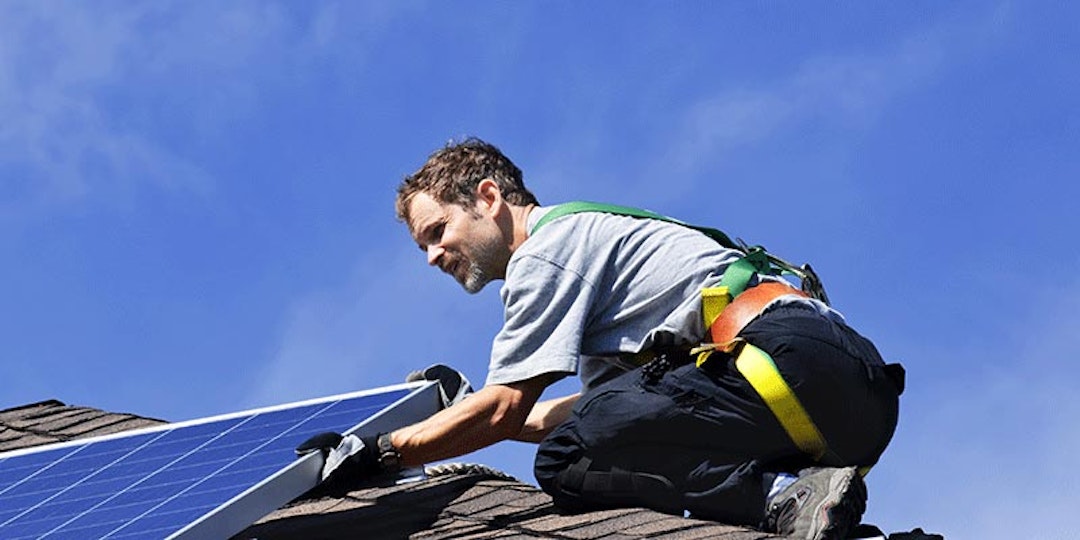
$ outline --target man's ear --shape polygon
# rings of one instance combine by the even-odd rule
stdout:
[[[496,182],[490,178],[485,178],[479,182],[476,189],[477,195],[477,203],[478,209],[490,214],[497,212],[504,201],[501,195],[501,191]]]

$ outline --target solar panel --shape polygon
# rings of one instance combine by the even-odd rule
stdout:
[[[66,539],[227,538],[316,485],[323,458],[318,453],[296,458],[293,448],[312,435],[326,431],[372,433],[390,430],[425,418],[437,410],[433,384],[425,383],[395,386],[166,425],[0,454],[0,537],[9,540],[29,538]]]

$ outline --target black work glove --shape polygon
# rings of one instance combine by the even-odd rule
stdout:
[[[358,437],[354,435],[343,436],[334,432],[324,432],[309,438],[295,448],[295,452],[301,456],[318,451],[324,455],[324,464],[320,475],[324,485],[328,484],[338,486],[347,483],[353,483],[372,477],[384,471],[379,461],[376,441],[376,437]]]
[[[406,378],[406,382],[425,381],[438,381],[441,408],[447,408],[460,402],[473,392],[471,385],[463,373],[443,364],[436,364],[419,371],[411,372]]]

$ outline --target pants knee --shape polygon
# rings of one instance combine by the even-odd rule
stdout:
[[[594,468],[591,458],[580,456],[560,471],[544,470],[543,480],[538,472],[538,481],[542,489],[551,496],[554,504],[562,510],[573,512],[639,506],[674,515],[682,515],[684,507],[683,498],[670,480],[659,475],[625,470],[614,467],[608,467],[598,470]]]
[[[569,468],[583,453],[582,446],[576,437],[564,426],[560,426],[539,444],[534,464],[534,475],[539,485],[545,492],[554,497],[558,490],[558,479],[559,473]]]

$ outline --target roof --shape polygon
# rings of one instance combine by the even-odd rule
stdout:
[[[571,515],[558,512],[549,497],[536,488],[480,466],[434,467],[435,475],[418,482],[386,487],[359,487],[342,493],[309,494],[268,515],[238,535],[237,539],[334,538],[413,538],[417,540],[523,538],[630,540],[648,538],[675,540],[723,537],[727,540],[758,540],[776,537],[764,533],[717,523],[671,516],[644,509],[618,509]],[[162,424],[161,420],[65,404],[55,399],[0,410],[0,452]]]
[[[161,424],[165,421],[128,414],[111,413],[91,408],[66,405],[58,400],[49,400],[0,410],[0,452],[40,445],[102,435]]]
[[[460,539],[527,538],[628,540],[649,538],[676,539],[724,538],[734,540],[755,540],[775,537],[764,533],[711,522],[672,516],[638,508],[599,511],[573,515],[563,514],[553,507],[550,497],[534,487],[478,468],[472,471],[467,465],[462,472],[432,477],[420,482],[389,487],[360,489],[342,495],[300,501],[270,514],[242,533],[241,538],[277,539],[282,538],[350,538],[360,532],[371,538]]]

